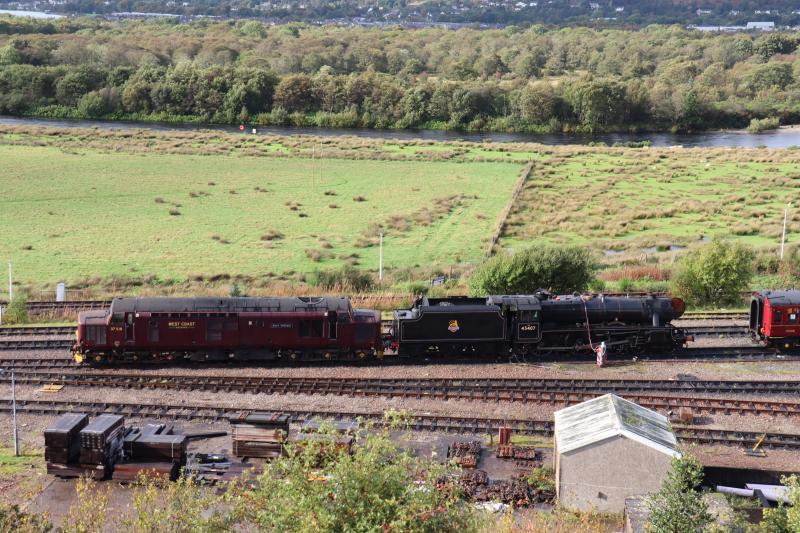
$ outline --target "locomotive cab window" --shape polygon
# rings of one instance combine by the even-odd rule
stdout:
[[[116,325],[122,325],[124,321],[124,315],[121,313],[114,313],[111,318],[111,324]]]
[[[798,320],[798,315],[795,313],[790,313],[788,317],[788,322],[791,324],[797,324]]]
[[[538,321],[538,310],[529,310],[527,311],[520,311],[519,315],[520,319],[520,322],[526,323]]]
[[[106,343],[106,331],[105,327],[101,326],[86,326],[85,330],[85,334],[86,340],[92,342],[96,344],[101,345]]]
[[[299,337],[323,337],[323,320],[299,320]]]

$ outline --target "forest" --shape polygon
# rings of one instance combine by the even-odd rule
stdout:
[[[392,128],[428,128],[483,131],[573,132],[687,130],[746,127],[754,120],[770,118],[769,124],[800,123],[800,63],[795,55],[800,37],[789,32],[710,34],[669,26],[649,26],[638,30],[577,28],[513,27],[486,30],[429,28],[421,29],[314,26],[301,23],[270,25],[257,21],[104,21],[86,18],[49,21],[0,17],[0,114],[27,116],[343,127]]]

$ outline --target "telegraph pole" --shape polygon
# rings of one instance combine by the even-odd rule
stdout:
[[[12,400],[13,433],[14,443],[14,450],[15,456],[19,456],[19,442],[17,420],[16,409],[15,386],[15,379],[14,372],[12,369],[11,374]]]
[[[784,210],[784,216],[782,236],[780,252],[780,260],[782,261],[784,257],[784,248],[786,233],[787,222],[788,214],[788,210],[791,206],[791,202],[789,202]]]
[[[10,260],[8,263],[8,278],[9,286],[8,284],[9,300],[9,304],[13,298],[12,272],[12,264]]]
[[[380,232],[379,258],[379,281],[382,281],[382,269],[383,261],[382,257],[383,253],[383,232]]]

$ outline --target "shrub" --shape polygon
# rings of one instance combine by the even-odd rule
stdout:
[[[780,119],[777,117],[767,117],[769,118],[759,119],[755,118],[751,119],[749,126],[747,127],[747,131],[751,133],[758,133],[769,130],[777,129],[780,124]]]
[[[24,511],[20,510],[18,506],[5,503],[0,503],[0,533],[14,533],[18,532],[31,533],[44,533],[52,530],[52,526],[47,521],[44,517],[36,514],[30,514]]]
[[[675,294],[685,300],[687,304],[699,306],[705,305],[718,306],[740,303],[740,293],[748,288],[754,272],[754,262],[755,256],[752,250],[742,245],[719,241],[713,241],[709,244],[688,253],[681,262],[673,279],[672,289]]]
[[[360,195],[353,197],[353,201],[358,202],[365,202],[366,200],[367,199],[363,196]]]
[[[259,238],[263,241],[279,240],[284,238],[284,234],[282,232],[275,230],[271,230],[264,234]]]
[[[13,297],[9,303],[3,310],[3,323],[8,324],[20,324],[27,323],[29,320],[27,305],[28,299],[27,295],[18,293]]]
[[[346,265],[337,270],[328,270],[324,271],[318,270],[312,273],[309,279],[310,284],[328,290],[336,289],[341,290],[359,292],[369,291],[374,285],[374,280],[370,274],[361,271],[349,265]]]
[[[539,289],[545,289],[558,293],[568,293],[585,290],[594,277],[597,266],[591,252],[587,249],[578,247],[550,246],[539,246],[526,249],[509,256],[498,256],[488,260],[476,269],[469,281],[470,292],[474,295],[499,294],[530,294]]]
[[[618,288],[620,292],[624,293],[628,293],[633,291],[634,287],[634,282],[629,278],[623,278],[618,281]]]
[[[174,208],[173,208],[169,210],[169,214],[172,216],[178,216],[181,214],[179,210]]]
[[[800,481],[795,473],[795,475],[781,477],[781,483],[788,488],[788,496],[791,507],[788,507],[780,501],[778,507],[770,509],[764,509],[764,515],[758,530],[767,533],[792,533],[800,531]]]
[[[673,458],[671,468],[659,491],[649,499],[648,504],[651,513],[647,529],[648,533],[683,533],[693,531],[704,531],[704,527],[711,523],[712,519],[698,489],[703,477],[702,464],[692,455],[685,451],[679,458]]]

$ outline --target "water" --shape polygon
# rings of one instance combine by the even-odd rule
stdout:
[[[61,15],[53,14],[44,12],[36,11],[10,10],[0,9],[0,14],[9,14],[13,16],[26,17],[36,18],[41,19],[55,19],[64,17]]]
[[[397,130],[341,129],[303,127],[257,127],[258,134],[289,135],[348,136],[394,140],[416,140],[449,141],[460,140],[478,142],[490,141],[499,142],[530,142],[548,145],[580,145],[592,142],[603,142],[609,144],[639,141],[650,141],[653,146],[713,147],[776,148],[800,147],[800,128],[783,128],[753,135],[745,131],[712,131],[689,134],[651,133],[628,133],[602,134],[593,136],[583,135],[508,133],[475,133],[433,130]],[[159,123],[146,123],[115,121],[41,119],[32,118],[0,117],[0,125],[16,125],[95,128],[106,129],[125,129],[138,128],[164,131],[209,129],[232,132],[239,132],[238,126]],[[246,131],[251,131],[249,126]]]

